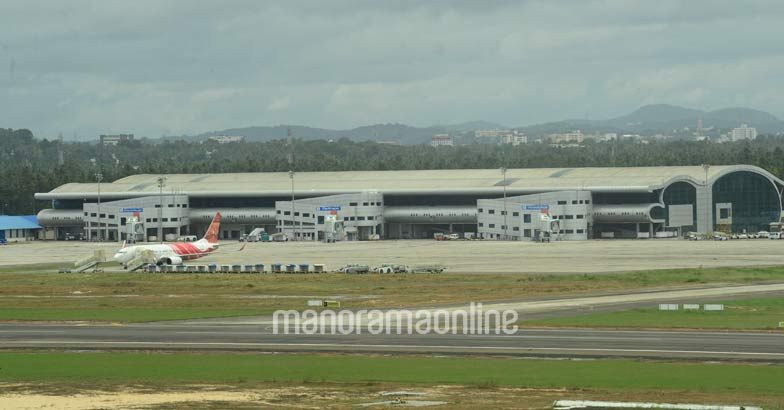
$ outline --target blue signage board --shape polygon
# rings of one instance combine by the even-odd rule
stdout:
[[[527,211],[538,211],[549,210],[549,205],[544,204],[546,205],[523,205],[523,209]]]
[[[143,212],[144,209],[142,208],[121,208],[120,211],[122,213],[130,213],[139,212]]]
[[[340,211],[342,207],[338,206],[320,206],[319,209],[319,211]]]

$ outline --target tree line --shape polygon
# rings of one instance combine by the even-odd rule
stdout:
[[[33,200],[33,193],[46,192],[69,182],[96,182],[95,173],[102,173],[104,181],[112,181],[132,174],[211,173],[285,171],[292,168],[296,171],[460,169],[502,168],[660,166],[749,164],[759,166],[780,177],[784,177],[784,136],[759,136],[756,140],[720,144],[691,141],[652,142],[647,144],[624,141],[594,143],[590,141],[579,147],[561,147],[544,144],[528,144],[516,146],[477,143],[469,145],[436,148],[425,145],[391,145],[372,142],[356,142],[344,139],[334,141],[316,140],[294,140],[290,147],[285,140],[223,144],[211,142],[139,140],[107,147],[96,142],[67,142],[62,144],[56,140],[36,139],[29,130],[0,129],[0,213],[11,214],[32,214],[51,205],[47,202]],[[294,153],[292,166],[288,160],[290,151]]]

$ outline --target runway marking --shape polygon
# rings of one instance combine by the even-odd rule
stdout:
[[[576,348],[569,348],[515,347],[491,346],[444,346],[410,345],[371,344],[299,343],[266,343],[232,342],[228,343],[216,342],[166,342],[102,341],[44,341],[40,342],[32,341],[14,341],[9,344],[13,345],[26,344],[40,345],[47,344],[77,344],[82,346],[97,345],[144,345],[167,346],[175,345],[194,346],[208,346],[283,347],[329,347],[352,348],[362,347],[369,348],[416,348],[446,350],[451,349],[480,350],[507,350],[530,351],[562,351],[566,352],[573,351],[583,352],[650,353],[683,354],[739,355],[748,356],[779,356],[784,357],[784,353],[713,351],[685,350],[641,349]],[[0,342],[3,346],[10,343]]]
[[[411,337],[421,336],[428,337],[428,336],[445,338],[451,336],[479,338],[514,339],[541,339],[592,340],[633,341],[659,341],[666,339],[663,337],[647,337],[643,338],[603,336],[599,335],[595,336],[550,336],[528,335],[487,335],[465,334],[425,335],[412,334],[382,333],[377,335],[373,335],[369,333],[362,333],[358,334],[354,333],[345,334],[335,333],[327,333],[305,334],[287,333],[255,332],[236,332],[214,331],[177,331],[173,333],[180,334],[241,335],[265,335],[306,337],[310,336],[314,337],[329,336],[343,337],[360,336],[382,337],[387,336],[400,337],[413,336]]]
[[[0,330],[0,335],[7,333],[64,333],[67,331],[63,330]]]

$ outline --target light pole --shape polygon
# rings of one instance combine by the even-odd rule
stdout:
[[[160,243],[163,243],[163,194],[162,192],[167,178],[164,176],[160,176],[157,178],[157,182],[159,189],[159,204],[158,221],[159,225],[158,230],[158,234]]]
[[[292,231],[292,240],[296,240],[296,221],[294,215],[295,210],[294,203],[295,198],[294,189],[294,179],[295,173],[293,170],[289,170],[288,174],[291,182],[291,209]]]
[[[101,225],[101,182],[103,178],[103,174],[99,172],[94,174],[98,184],[97,212],[98,220],[98,239],[101,240],[102,232]]]
[[[711,219],[712,221],[711,215],[711,211],[712,201],[708,200],[709,189],[708,182],[708,174],[710,166],[709,164],[702,164],[702,167],[705,173],[704,186],[705,191],[706,213],[706,217],[705,215],[706,220],[705,224],[706,228],[706,233],[710,232],[713,229]]]
[[[501,170],[503,177],[503,183],[502,181],[503,189],[503,212],[504,220],[503,218],[504,224],[504,240],[508,240],[508,234],[507,211],[507,200],[506,187],[507,183],[506,182],[507,168],[502,166]]]

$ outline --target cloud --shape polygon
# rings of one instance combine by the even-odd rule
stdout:
[[[342,129],[381,121],[424,125],[481,119],[517,125],[574,117],[607,117],[620,115],[646,103],[670,103],[710,109],[728,105],[748,105],[783,115],[780,71],[784,62],[780,47],[784,2],[773,0],[732,1],[618,0],[574,1],[420,1],[376,2],[339,0],[323,3],[305,1],[269,2],[238,0],[227,3],[188,0],[123,2],[118,0],[57,2],[5,1],[0,16],[0,68],[9,72],[0,74],[0,127],[28,127],[41,137],[54,137],[58,132],[92,138],[99,133],[124,131],[146,136],[191,133],[241,126],[293,123]]]

